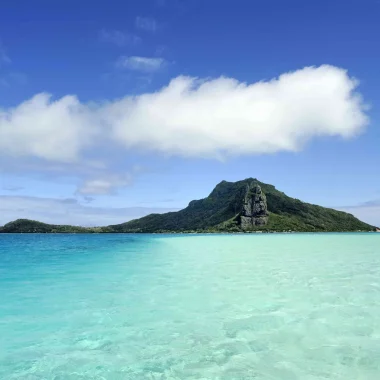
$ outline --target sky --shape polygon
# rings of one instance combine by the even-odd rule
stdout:
[[[80,225],[103,225],[122,222],[154,212],[164,212],[185,207],[191,200],[206,197],[221,180],[234,181],[252,177],[271,184],[288,195],[308,202],[347,211],[374,225],[380,225],[380,74],[380,0],[265,1],[245,0],[135,0],[92,1],[4,0],[0,4],[0,225],[18,218],[29,218],[51,223],[68,223]]]

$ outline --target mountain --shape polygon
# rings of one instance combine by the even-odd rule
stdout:
[[[332,209],[302,202],[297,199],[292,198],[279,191],[272,185],[263,183],[253,178],[249,178],[242,181],[234,182],[223,181],[216,186],[209,196],[203,199],[191,201],[185,209],[179,211],[162,214],[153,214],[121,224],[102,227],[90,228],[60,225],[52,225],[24,219],[11,222],[0,228],[0,232],[12,232],[67,233],[88,233],[101,232],[105,233],[156,232],[229,232],[251,231],[274,232],[292,231],[309,232],[375,231],[375,227],[362,222],[350,214]]]
[[[305,232],[342,231],[373,231],[374,227],[360,221],[351,214],[302,202],[297,199],[292,198],[277,190],[273,185],[265,184],[253,178],[249,178],[242,181],[234,182],[223,181],[216,186],[209,196],[203,199],[191,201],[187,207],[181,211],[162,214],[152,214],[142,218],[117,225],[108,226],[113,232],[157,232],[214,231],[236,232],[246,230],[269,232],[274,231],[301,231]]]

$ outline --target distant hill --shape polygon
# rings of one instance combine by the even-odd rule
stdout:
[[[290,197],[279,191],[273,185],[265,184],[252,177],[238,182],[231,182],[223,181],[216,186],[209,196],[203,199],[191,201],[186,208],[177,212],[172,212],[164,214],[153,214],[121,224],[109,226],[112,231],[119,232],[160,232],[173,231],[177,232],[186,231],[216,231],[235,232],[246,230],[269,232],[276,231],[324,232],[331,231],[375,231],[374,227],[362,222],[350,214],[332,209],[306,203]],[[267,223],[259,225],[253,225],[249,228],[242,228],[239,218],[241,217],[248,188],[258,184],[266,198],[267,208]]]
[[[262,183],[256,179],[250,178],[236,182],[229,182],[223,181],[216,186],[209,196],[203,199],[191,201],[185,209],[179,211],[162,214],[153,214],[121,224],[104,227],[90,228],[60,225],[52,225],[24,219],[11,222],[0,228],[0,232],[49,233],[91,233],[95,232],[114,233],[147,232],[230,232],[251,231],[274,232],[292,231],[299,232],[337,232],[360,231],[376,231],[374,227],[359,220],[352,215],[344,212],[307,203],[290,197],[279,191],[272,185]]]
[[[48,224],[32,220],[24,219],[19,219],[14,221],[13,221],[6,224],[2,227],[0,227],[0,233],[64,233],[87,233],[102,232],[106,229],[104,227],[100,228],[89,228],[76,226],[64,225],[58,225]]]

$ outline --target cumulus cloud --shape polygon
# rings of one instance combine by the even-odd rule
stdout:
[[[121,47],[129,45],[136,45],[140,43],[141,43],[142,39],[140,37],[130,33],[124,31],[114,30],[108,30],[104,29],[99,32],[99,37],[102,42],[110,43],[118,46]]]
[[[161,213],[178,210],[171,208],[137,207],[115,208],[93,207],[79,203],[77,199],[73,198],[62,199],[19,196],[0,196],[0,225],[19,218],[26,218],[52,224],[70,224],[86,226],[101,226],[112,224],[122,223],[129,220],[142,217],[152,213]]]
[[[134,56],[121,56],[116,63],[116,67],[131,70],[147,72],[153,72],[158,70],[164,66],[166,62],[163,58],[154,58]]]
[[[87,151],[97,146],[113,147],[187,157],[204,157],[221,158],[232,155],[264,154],[282,151],[300,151],[309,140],[323,136],[352,137],[363,131],[368,122],[366,107],[357,91],[358,82],[349,76],[345,70],[332,66],[325,65],[318,67],[309,67],[282,75],[276,79],[249,84],[231,78],[201,79],[181,76],[174,79],[165,87],[156,92],[132,96],[101,104],[83,104],[72,94],[56,100],[47,94],[40,94],[12,109],[0,110],[0,154],[15,157],[33,157],[60,162],[83,161]],[[106,185],[97,183],[98,189]],[[153,68],[160,64],[154,63]]]
[[[49,94],[41,93],[16,107],[6,110],[0,110],[0,154],[18,156],[30,156],[54,161],[67,162],[75,161],[78,157],[80,151],[93,142],[97,124],[91,121],[94,117],[97,111],[88,106],[82,105],[75,96],[66,96],[54,102]]]
[[[150,32],[152,32],[154,33],[157,29],[158,26],[156,20],[152,18],[146,17],[136,17],[135,23],[136,27],[136,28]]]

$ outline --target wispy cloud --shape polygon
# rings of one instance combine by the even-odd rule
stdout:
[[[136,17],[135,24],[136,28],[142,30],[154,33],[155,32],[156,32],[158,28],[158,24],[156,20],[152,18],[146,17]]]
[[[84,196],[84,199],[91,199],[90,195],[102,195],[117,194],[118,189],[132,185],[136,176],[150,171],[148,169],[139,165],[132,165],[128,171],[123,167],[123,173],[112,173],[108,170],[95,172],[90,176],[88,176],[78,187],[75,194]]]
[[[178,210],[173,208],[135,207],[118,208],[94,207],[87,204],[82,204],[75,198],[58,199],[21,196],[0,196],[0,225],[19,218],[26,218],[54,224],[70,224],[88,226],[98,226],[121,223],[133,219],[142,217],[152,213],[161,213]]]
[[[187,9],[196,3],[195,1],[183,0],[154,0],[155,5],[158,7],[169,7],[173,9],[182,11]]]
[[[3,186],[2,189],[6,191],[12,192],[16,192],[24,189],[24,187],[18,186]]]
[[[378,199],[376,200],[368,201],[363,203],[361,206],[379,206],[380,208],[380,199]]]
[[[153,72],[157,71],[166,65],[165,59],[161,58],[155,58],[135,56],[122,56],[116,63],[117,67],[130,70],[146,72]]]
[[[84,181],[77,189],[77,193],[83,195],[97,195],[114,194],[118,188],[124,187],[130,185],[133,181],[133,177],[131,174],[123,175],[112,175],[108,174],[100,178],[89,179]]]
[[[27,84],[28,80],[28,78],[26,74],[19,72],[15,72],[13,71],[8,74],[9,80],[13,83],[20,84],[18,85],[23,85]]]
[[[356,205],[345,206],[342,208],[350,208],[350,209],[366,207],[379,206],[380,206],[380,199],[374,199],[376,200],[372,200],[360,203]]]
[[[134,34],[123,31],[117,30],[106,30],[104,29],[100,31],[99,36],[100,40],[103,42],[114,44],[120,47],[126,46],[129,45],[136,45],[141,43],[142,39],[138,36]]]
[[[0,40],[0,68],[2,64],[10,64],[12,62],[10,58],[7,54],[5,47],[2,43]]]
[[[146,204],[144,205],[151,204],[168,203],[172,203],[176,201],[176,199],[172,198],[164,198],[166,199],[161,199],[150,201],[140,201],[139,204]]]
[[[16,72],[5,72],[0,78],[0,85],[6,87],[10,87],[14,85],[26,85],[28,81],[28,79],[26,75],[22,73]]]
[[[155,55],[158,56],[162,56],[167,49],[167,47],[163,45],[160,45],[156,47]]]
[[[337,207],[338,210],[344,211],[352,214],[358,218],[372,225],[380,227],[380,199],[377,199],[358,204],[359,205],[341,207]]]
[[[167,0],[155,0],[155,4],[160,7],[164,7],[167,3]]]
[[[158,7],[166,7],[177,12],[183,13],[194,7],[198,3],[200,3],[197,1],[181,0],[154,0],[155,5]]]
[[[13,85],[23,85],[27,83],[27,76],[23,73],[11,71],[5,67],[11,65],[12,61],[7,52],[5,47],[0,40],[0,87],[10,87]]]

